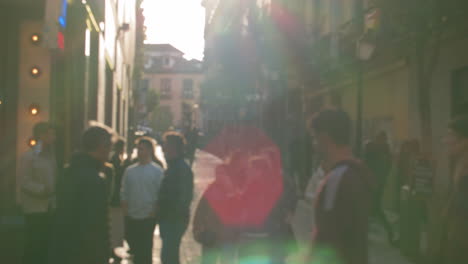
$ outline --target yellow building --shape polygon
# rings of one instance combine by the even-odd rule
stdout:
[[[324,1],[318,0],[313,4],[305,5],[304,12],[305,22],[310,32],[310,53],[317,52],[317,47],[325,46],[317,57],[325,58],[319,66],[325,73],[321,73],[320,87],[306,87],[307,95],[306,104],[333,102],[348,112],[354,120],[358,120],[358,107],[359,65],[362,64],[362,132],[364,141],[373,137],[380,131],[386,131],[389,135],[395,156],[402,142],[409,139],[421,139],[421,121],[419,104],[422,96],[418,91],[418,86],[421,79],[418,79],[418,64],[414,50],[404,46],[412,43],[388,29],[394,26],[390,11],[385,7],[392,2],[381,1],[381,6],[373,5],[371,1],[342,1],[336,0]],[[466,10],[466,3],[454,0],[455,6],[446,6],[445,28],[440,41],[440,51],[434,62],[434,71],[428,78],[432,84],[429,90],[432,126],[432,151],[437,169],[435,183],[436,194],[442,194],[449,183],[449,157],[441,140],[445,134],[448,121],[454,116],[463,113],[468,113],[468,76],[468,58],[464,49],[468,42],[464,29],[457,28],[457,21],[464,15],[457,10]],[[356,47],[361,39],[373,46],[372,55],[364,59],[359,57]],[[357,16],[361,16],[362,28],[359,27]],[[429,49],[426,53],[428,58],[432,53]]]
[[[188,60],[183,57],[184,53],[169,44],[145,44],[145,55],[144,74],[141,89],[144,94],[150,91],[156,92],[159,96],[159,106],[149,118],[149,123],[154,125],[157,130],[166,130],[168,125],[177,128],[183,129],[189,127],[193,127],[202,128],[202,118],[199,105],[200,95],[200,87],[203,80],[202,67],[202,63],[197,60]],[[163,118],[166,124],[161,124]]]

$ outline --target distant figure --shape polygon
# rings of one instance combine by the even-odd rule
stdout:
[[[196,150],[198,146],[199,134],[199,130],[195,127],[194,127],[187,132],[187,157],[189,160],[190,165],[192,166],[195,159]]]
[[[410,186],[411,182],[411,176],[414,162],[420,154],[420,149],[419,142],[415,139],[407,140],[402,143],[399,153],[396,166],[397,170],[397,182],[396,186],[397,190],[397,208],[400,213],[401,191],[402,187],[406,185]]]
[[[167,164],[167,169],[161,187],[159,194],[157,215],[160,220],[160,229],[162,242],[161,261],[164,264],[179,264],[179,252],[181,240],[188,226],[190,218],[190,207],[193,196],[193,174],[190,167],[184,160],[184,155],[185,139],[179,132],[169,132],[164,135],[163,144],[163,149]]]
[[[118,140],[114,145],[114,153],[113,153],[110,161],[114,167],[115,173],[114,185],[115,187],[112,194],[112,205],[115,206],[119,207],[120,205],[120,197],[121,183],[123,175],[125,168],[125,162],[124,158],[125,150],[125,141],[123,140]]]
[[[127,150],[127,155],[126,160],[125,158],[123,165],[124,163],[124,169],[125,169],[131,165],[136,163],[137,161],[134,156],[134,148],[130,148],[132,149]]]
[[[73,156],[69,167],[65,169],[65,172],[59,182],[57,194],[58,194],[57,212],[54,227],[54,233],[50,253],[49,263],[64,264],[100,264],[108,262],[110,245],[109,240],[108,205],[109,191],[106,176],[102,170],[103,166],[108,159],[112,144],[110,135],[105,129],[98,127],[91,127],[85,131],[82,137],[82,152]]]
[[[365,149],[365,154],[364,158],[367,165],[375,178],[376,188],[374,189],[373,202],[373,214],[383,224],[388,236],[389,243],[394,244],[395,240],[392,227],[385,214],[382,207],[383,198],[388,177],[390,173],[392,165],[392,155],[391,153],[387,135],[385,132],[380,132],[375,138],[366,144]]]
[[[50,233],[50,228],[52,212],[55,208],[55,186],[57,174],[57,165],[55,153],[53,147],[55,140],[55,130],[50,123],[42,122],[35,125],[33,129],[33,134],[37,144],[30,150],[24,154],[20,162],[21,190],[21,197],[22,207],[26,220],[26,239],[24,257],[23,263],[27,264],[32,263],[39,264],[46,263],[47,252]]]
[[[111,202],[110,200],[111,206],[110,210],[111,230],[110,234],[111,238],[111,256],[116,264],[121,262],[121,258],[115,254],[115,248],[122,247],[124,238],[124,218],[121,206],[120,205],[120,197],[121,183],[125,166],[124,154],[125,154],[125,140],[119,140],[114,143],[114,151],[111,157],[110,162],[113,167],[113,172],[111,192]]]
[[[467,223],[468,219],[468,207],[467,203],[468,199],[468,116],[463,116],[452,121],[449,126],[449,131],[445,141],[448,147],[450,156],[455,162],[454,173],[451,180],[452,184],[452,189],[450,193],[450,197],[443,215],[445,219],[443,227],[445,227],[444,238],[441,244],[442,247],[440,261],[439,263],[443,264],[468,263],[468,227]]]
[[[314,137],[317,141],[317,150],[322,157],[326,175],[324,180],[318,188],[315,204],[315,218],[316,225],[313,237],[312,261],[319,263],[368,264],[368,221],[371,205],[371,180],[370,173],[364,164],[353,156],[350,146],[351,122],[347,114],[340,110],[326,110],[318,114],[313,121],[312,126]]]
[[[153,235],[156,224],[156,214],[157,198],[160,186],[163,176],[163,171],[161,167],[152,160],[154,149],[154,142],[149,138],[141,138],[138,142],[138,163],[127,168],[124,175],[121,192],[121,200],[124,213],[127,218],[127,225],[128,242],[134,254],[134,258],[135,264],[152,264]]]
[[[286,263],[286,258],[296,252],[298,248],[297,242],[294,233],[292,223],[293,217],[298,200],[296,186],[291,177],[283,177],[283,189],[282,194],[269,216],[266,222],[266,228],[268,232],[272,247],[271,250],[272,264],[282,264]]]
[[[313,172],[313,146],[312,142],[311,137],[307,131],[304,129],[292,140],[290,147],[290,159],[291,173],[296,182],[297,188],[300,194],[303,195],[306,190],[307,184]]]
[[[105,176],[106,184],[107,185],[106,188],[108,191],[107,195],[109,205],[113,204],[112,203],[112,199],[115,188],[115,178],[116,176],[115,169],[112,163],[108,162],[105,162],[101,168],[101,172],[103,172]]]
[[[158,165],[162,168],[164,167],[164,165],[162,161],[157,157],[156,152],[156,148],[157,144],[153,139],[149,138],[153,143],[153,150],[151,157],[152,161]]]

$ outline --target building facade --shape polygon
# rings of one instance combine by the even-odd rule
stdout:
[[[35,142],[32,136],[32,128],[37,122],[46,121],[53,123],[57,129],[58,140],[56,148],[60,166],[68,162],[70,155],[79,148],[82,131],[90,125],[99,125],[107,128],[117,137],[128,138],[130,120],[129,111],[133,104],[132,95],[135,67],[135,36],[137,32],[137,17],[140,1],[134,0],[78,1],[56,0],[28,1],[19,1],[1,0],[0,5],[1,21],[7,26],[5,31],[6,41],[2,41],[0,53],[1,60],[0,65],[0,143],[2,147],[0,169],[1,211],[14,207],[17,202],[14,191],[19,181],[16,172],[19,158]]]
[[[200,104],[201,86],[203,80],[202,63],[196,60],[188,60],[183,57],[184,53],[169,44],[145,44],[144,71],[140,88],[144,95],[150,93],[158,95],[159,103],[156,109],[152,109],[146,118],[146,122],[156,131],[163,132],[170,127],[184,129],[194,127],[201,129],[203,128],[202,116],[199,105]],[[146,109],[142,109],[144,114]]]
[[[258,63],[263,69],[257,78],[282,80],[287,89],[289,98],[298,97],[303,107],[293,114],[304,113],[306,117],[326,106],[340,107],[347,111],[361,129],[354,136],[362,139],[355,143],[360,144],[383,130],[389,134],[395,154],[403,140],[415,138],[423,140],[421,102],[426,95],[421,94],[418,58],[420,51],[430,58],[432,52],[437,54],[432,73],[421,81],[430,80],[428,87],[431,125],[431,138],[432,152],[438,164],[438,177],[445,182],[449,163],[439,139],[445,134],[445,125],[452,116],[467,111],[465,82],[467,59],[462,48],[466,43],[466,28],[458,25],[464,24],[462,12],[468,9],[463,1],[453,0],[445,2],[435,16],[431,12],[405,15],[401,6],[393,1],[355,0],[351,1],[331,0],[297,1],[278,0],[256,1],[227,1],[205,0],[204,4],[206,9],[206,65],[207,77],[220,68],[216,61],[220,57],[216,49],[223,45],[219,36],[229,28],[234,31],[252,33],[258,50],[270,50],[265,56],[260,56]],[[416,25],[424,23],[415,19],[426,19],[442,26],[443,31],[436,47],[430,47],[434,41],[429,36],[426,48],[421,48],[410,38],[395,28],[402,27],[405,32],[417,31]],[[409,6],[409,10],[421,11],[417,6]],[[248,56],[238,50],[238,55],[244,58]],[[426,10],[437,10],[428,4]]]
[[[270,90],[272,80],[280,80],[284,86],[280,95],[288,98],[286,110],[300,122],[304,122],[316,112],[325,107],[338,107],[349,113],[356,126],[354,147],[359,153],[365,141],[372,138],[380,131],[384,131],[389,135],[394,155],[398,154],[401,144],[408,139],[418,139],[426,155],[430,156],[435,165],[434,191],[430,206],[430,222],[435,219],[438,205],[447,196],[450,184],[451,162],[442,140],[445,134],[448,121],[454,116],[467,113],[467,72],[468,58],[464,49],[468,43],[466,13],[468,9],[466,1],[452,0],[440,2],[440,6],[435,5],[436,1],[416,1],[410,2],[384,0],[377,1],[365,0],[310,0],[227,1],[205,0],[204,4],[207,11],[206,53],[207,63],[207,79],[221,68],[215,61],[221,56],[217,51],[223,44],[218,38],[231,25],[242,32],[253,32],[258,50],[269,51],[265,56],[261,56],[259,62],[264,71],[258,78],[268,81],[266,86]],[[387,201],[396,201],[396,187],[389,183],[393,197],[388,197]],[[244,58],[248,57],[239,50],[237,56]],[[296,111],[289,110],[296,105]],[[288,124],[281,127],[292,127]]]

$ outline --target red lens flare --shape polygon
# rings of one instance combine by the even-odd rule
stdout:
[[[280,150],[272,140],[262,131],[254,126],[228,126],[204,149],[225,161],[216,167],[215,172],[216,179],[207,189],[204,196],[218,217],[225,226],[236,227],[262,227],[283,193],[283,184],[281,158]]]

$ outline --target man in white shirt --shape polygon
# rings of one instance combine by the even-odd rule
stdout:
[[[156,222],[156,207],[158,194],[163,175],[163,171],[161,167],[152,161],[155,152],[154,141],[150,138],[143,137],[138,141],[138,163],[133,165],[126,169],[123,177],[121,193],[121,201],[127,223],[126,225],[127,231],[127,241],[134,254],[134,258],[135,264],[152,264],[153,235]]]
[[[50,230],[51,214],[55,207],[55,188],[57,169],[57,163],[53,145],[55,141],[55,130],[51,124],[46,122],[40,122],[34,126],[33,133],[37,144],[22,156],[20,169],[21,183],[21,196],[22,208],[26,218],[26,239],[25,254],[23,263],[27,264],[32,263],[45,263]]]

